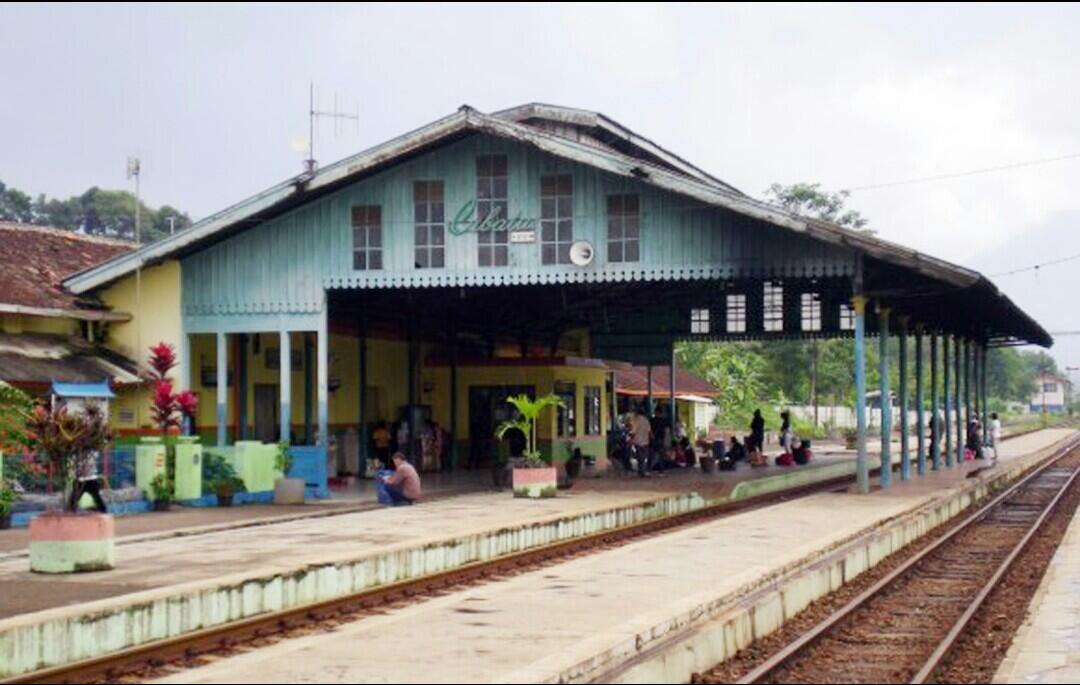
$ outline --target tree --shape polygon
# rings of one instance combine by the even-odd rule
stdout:
[[[846,209],[845,204],[850,193],[846,190],[831,192],[822,190],[820,184],[800,182],[786,186],[778,183],[772,184],[765,192],[767,201],[797,215],[815,218],[848,228],[869,232],[865,227],[869,222],[858,211]]]
[[[66,199],[50,198],[41,193],[33,200],[28,194],[0,183],[0,220],[61,228],[96,235],[134,240],[135,236],[135,196],[126,190],[107,190],[93,186],[80,195]],[[187,228],[193,223],[188,215],[167,204],[156,210],[144,203],[140,203],[140,236],[143,243],[154,242],[170,234],[173,228],[178,232]]]

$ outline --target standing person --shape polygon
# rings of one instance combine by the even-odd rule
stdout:
[[[1000,442],[1002,434],[1002,427],[1001,422],[997,413],[993,412],[991,416],[990,432],[992,461],[996,462],[998,455],[998,446]]]
[[[637,461],[639,475],[645,478],[651,465],[650,452],[650,447],[652,440],[652,427],[643,410],[638,407],[630,423],[632,449]]]
[[[928,422],[929,432],[929,454],[934,455],[939,435],[938,429],[939,425],[939,418],[937,413],[932,412]]]
[[[793,445],[792,446],[793,434],[791,427],[790,414],[787,410],[781,413],[782,423],[780,434],[781,445],[784,453],[791,453]]]
[[[95,508],[102,513],[107,513],[107,507],[101,495],[102,479],[98,472],[97,464],[98,452],[94,450],[82,450],[75,454],[73,473],[74,477],[71,487],[71,491],[69,499],[69,510],[77,510],[78,503],[84,494],[89,493],[94,502]]]
[[[413,465],[409,463],[401,452],[395,452],[392,458],[395,468],[394,474],[382,478],[387,487],[387,491],[390,496],[393,506],[414,504],[420,500],[422,494],[420,477]]]
[[[392,440],[390,432],[385,421],[380,420],[372,434],[372,440],[376,457],[381,463],[384,469],[391,469],[391,444]]]
[[[750,426],[751,430],[751,435],[756,446],[759,450],[763,450],[765,423],[761,413],[760,409],[756,409]],[[751,445],[747,445],[747,450],[753,449]]]

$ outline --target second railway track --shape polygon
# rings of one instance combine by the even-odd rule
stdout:
[[[922,683],[930,680],[987,597],[1043,525],[1080,475],[1080,447],[1073,446],[994,498],[963,521],[744,676],[739,683]]]

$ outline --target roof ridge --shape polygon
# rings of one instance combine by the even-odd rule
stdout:
[[[88,242],[136,248],[137,244],[133,241],[121,238],[88,234],[79,232],[75,230],[52,226],[6,221],[0,221],[0,230],[19,231],[26,231],[78,239]]]

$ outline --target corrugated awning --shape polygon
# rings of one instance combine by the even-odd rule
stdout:
[[[107,380],[98,383],[66,383],[54,382],[51,390],[51,394],[63,398],[84,398],[107,399],[115,398],[115,394],[112,392],[109,381]]]
[[[40,385],[51,386],[55,383],[87,383],[100,384],[104,380],[112,383],[129,384],[139,383],[136,364],[130,360],[103,348],[95,346],[80,338],[36,333],[12,334],[0,333],[0,379],[15,385]]]

